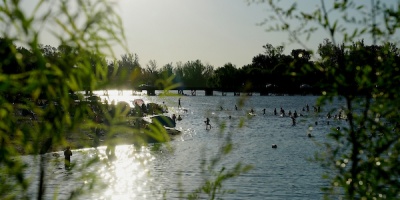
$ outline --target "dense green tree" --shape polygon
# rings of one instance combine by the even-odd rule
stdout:
[[[217,68],[214,72],[215,87],[227,91],[232,91],[236,90],[239,86],[237,82],[238,76],[238,69],[233,64],[229,63],[228,63],[223,66],[224,67]]]
[[[150,60],[148,64],[146,64],[146,68],[143,68],[142,71],[142,84],[147,84],[152,85],[154,86],[156,82],[159,78],[159,72],[157,68],[157,62],[154,60]]]
[[[184,86],[184,77],[183,64],[182,62],[178,62],[177,61],[176,66],[174,69],[175,75],[175,79],[177,83],[178,83],[180,87]]]
[[[130,89],[132,87],[137,86],[145,81],[143,78],[141,65],[139,63],[139,58],[137,54],[128,53],[121,56],[121,60],[118,60],[118,64],[117,73],[118,80],[114,80],[116,81],[120,80],[118,81],[124,80],[128,82],[123,83],[119,83],[125,86],[128,85]]]
[[[165,65],[158,71],[159,75],[159,79],[156,80],[155,86],[159,88],[159,89],[163,89],[167,92],[172,89],[174,89],[180,86],[180,82],[176,79],[176,75],[174,73],[174,68],[172,64],[173,63],[170,63]]]
[[[316,87],[316,83],[320,80],[320,76],[316,71],[312,73],[305,70],[305,66],[309,66],[314,64],[310,61],[312,53],[310,51],[303,49],[295,49],[291,51],[291,55],[293,59],[289,73],[292,77],[292,81],[295,86],[296,87],[301,86],[299,85],[305,84],[309,85],[313,87]],[[310,92],[312,91],[307,91]]]
[[[207,85],[208,81],[211,77],[213,72],[213,70],[212,66],[207,65],[206,67],[200,60],[195,60],[197,61],[189,61],[187,62],[182,66],[183,84],[185,87],[189,87],[202,88],[208,87]],[[179,75],[176,76],[179,77]]]
[[[162,78],[167,78],[173,76],[174,76],[174,68],[172,64],[173,63],[169,63],[165,65],[159,70],[159,74],[160,74]]]
[[[1,27],[8,27],[8,31],[3,29],[0,31],[3,38],[0,42],[0,64],[1,68],[0,79],[0,92],[7,95],[0,95],[1,106],[0,111],[0,181],[0,199],[28,199],[33,197],[28,191],[30,184],[37,184],[37,192],[34,198],[43,199],[47,182],[46,167],[48,160],[43,156],[37,156],[38,181],[30,182],[26,172],[28,166],[21,160],[20,154],[42,154],[54,150],[67,144],[67,138],[79,127],[85,126],[90,126],[94,124],[91,111],[87,105],[81,104],[75,105],[74,100],[70,95],[71,92],[87,90],[91,91],[99,88],[99,82],[106,70],[103,66],[104,62],[100,58],[107,57],[103,50],[110,49],[112,43],[123,45],[124,37],[114,33],[122,31],[119,22],[119,18],[106,1],[74,1],[76,9],[69,9],[73,1],[67,1],[53,2],[51,9],[44,9],[48,5],[45,0],[36,3],[37,8],[29,16],[24,13],[20,1],[5,1],[0,5]],[[59,40],[60,45],[57,49],[39,44],[39,39],[42,32],[33,26],[38,24],[51,25],[55,29],[63,30],[62,34],[51,32],[55,38]],[[31,121],[20,114],[21,110],[29,110],[36,114]],[[90,183],[94,182],[94,176],[89,173],[85,175]],[[48,106],[43,107],[37,103],[43,100]],[[24,47],[18,48],[13,44],[24,44]],[[90,189],[83,186],[80,191]],[[40,14],[38,10],[46,10]],[[87,166],[94,160],[90,159]],[[78,23],[75,19],[80,19]]]
[[[13,41],[7,38],[0,38],[0,57],[2,61],[1,66],[1,72],[7,74],[14,74],[22,71],[22,66],[17,65],[18,60],[17,60],[16,56],[17,48],[13,43]]]
[[[119,60],[115,59],[111,46],[120,45],[127,52],[121,19],[114,10],[113,3],[104,0],[96,1],[43,1],[35,1],[35,9],[28,16],[22,8],[21,1],[4,1],[0,6],[0,26],[8,29],[1,29],[0,52],[0,152],[0,199],[37,199],[50,198],[45,194],[54,193],[53,199],[59,198],[57,190],[46,192],[48,180],[52,175],[48,173],[47,167],[53,164],[47,155],[41,155],[72,144],[77,148],[96,146],[97,130],[103,129],[105,134],[104,144],[109,147],[115,147],[116,133],[129,135],[126,142],[138,145],[145,145],[143,132],[128,125],[122,116],[126,116],[129,110],[123,105],[109,106],[96,101],[87,101],[79,93],[86,90],[89,94],[96,90],[110,87],[110,80],[117,83],[111,86],[119,89],[124,86],[133,86],[142,82],[142,69],[139,64],[137,55],[126,54]],[[224,166],[221,160],[232,151],[231,134],[228,133],[217,153],[209,159],[202,160],[201,165],[204,183],[185,197],[190,198],[202,198],[206,196],[211,199],[219,198],[227,191],[223,189],[223,182],[249,170],[249,167],[239,163],[232,167]],[[92,164],[102,164],[109,169],[114,168],[108,161],[104,161],[98,148],[92,153],[85,155],[83,160],[71,169],[82,173],[70,173],[72,179],[83,180],[75,182],[73,186],[60,185],[63,194],[62,198],[77,199],[81,194],[90,193],[99,188],[104,189],[105,184],[99,182],[97,171],[92,170]],[[187,67],[180,65],[175,69],[182,79],[187,75],[187,80],[191,85],[197,77],[207,85],[208,78],[213,76],[213,68],[209,65],[204,65],[199,61],[189,63]],[[50,33],[59,43],[58,48],[40,45],[40,39],[43,33],[36,26],[50,27]],[[164,141],[165,130],[143,131],[159,141]],[[26,164],[21,157],[25,154],[32,154],[33,163]],[[93,127],[94,131],[93,145],[85,136]],[[26,110],[36,114],[29,117],[19,114]],[[71,142],[72,136],[83,137],[84,139]],[[30,170],[37,171],[37,179],[28,176],[35,173]],[[25,47],[17,47],[13,44],[24,44]],[[112,58],[110,63],[104,58]],[[99,122],[99,116],[104,122]],[[32,187],[37,192],[32,192]],[[221,134],[225,129],[221,128]],[[156,72],[155,68],[150,69]]]
[[[290,6],[283,6],[280,1],[270,0],[266,1],[271,9],[270,15],[267,19],[268,31],[283,31],[289,33],[289,41],[299,43],[304,46],[307,40],[321,28],[329,33],[330,41],[325,41],[319,48],[320,60],[315,65],[305,66],[305,70],[311,73],[318,71],[325,86],[322,95],[317,104],[322,105],[338,98],[344,99],[344,104],[347,126],[339,130],[332,130],[329,135],[332,140],[324,144],[326,149],[318,158],[326,169],[326,177],[330,181],[330,185],[323,188],[327,195],[327,198],[341,196],[347,199],[376,199],[380,198],[393,199],[400,199],[400,184],[399,163],[400,135],[397,121],[400,119],[398,111],[400,104],[398,84],[400,79],[398,71],[398,52],[389,42],[397,41],[395,35],[399,28],[400,3],[375,0],[368,2],[359,2],[343,0],[329,2],[321,0],[317,6],[307,11],[299,9],[295,2]],[[356,39],[370,38],[372,42],[372,46],[367,46],[360,42],[353,43]],[[343,40],[343,44],[338,45],[336,40]],[[381,49],[376,46],[378,42],[382,44]]]

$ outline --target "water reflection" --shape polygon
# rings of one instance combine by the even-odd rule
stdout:
[[[74,150],[71,160],[73,167],[70,171],[64,170],[64,160],[63,156],[56,158],[49,154],[50,165],[47,169],[48,181],[45,199],[52,199],[56,196],[60,199],[67,199],[73,190],[81,188],[87,193],[77,199],[163,199],[164,195],[166,199],[178,198],[182,195],[187,196],[188,192],[194,191],[203,181],[199,168],[204,159],[203,155],[208,156],[216,152],[222,138],[218,128],[214,128],[209,131],[205,130],[204,119],[209,116],[216,125],[226,119],[225,125],[227,130],[233,132],[232,139],[235,145],[235,149],[224,162],[227,166],[234,166],[238,161],[255,166],[254,170],[224,184],[225,188],[238,191],[234,194],[223,194],[228,199],[265,199],[265,197],[287,199],[322,199],[323,193],[318,188],[327,184],[321,177],[323,170],[317,163],[311,163],[306,160],[314,155],[316,151],[323,150],[314,142],[323,143],[330,128],[343,127],[342,121],[333,120],[327,125],[325,115],[314,116],[309,113],[297,121],[296,127],[291,125],[291,119],[273,115],[273,109],[282,105],[289,110],[295,110],[304,106],[305,102],[315,102],[315,97],[260,97],[254,96],[248,99],[248,108],[253,108],[257,111],[261,112],[263,108],[267,108],[267,115],[259,115],[251,118],[244,123],[241,119],[246,115],[246,109],[235,111],[236,97],[184,97],[184,106],[189,105],[187,113],[177,109],[177,97],[149,99],[153,102],[161,102],[165,101],[169,108],[170,114],[180,114],[184,119],[176,124],[182,134],[175,137],[171,142],[164,144],[155,152],[152,147],[136,148],[132,145],[116,146],[114,160],[108,158],[104,147]],[[92,173],[106,185],[95,183],[92,187],[90,177],[84,176],[88,173]],[[230,110],[222,111],[212,106],[223,100],[225,107],[231,106]],[[28,173],[36,175],[39,163],[27,162],[31,169]],[[136,96],[129,96],[125,94],[114,98],[121,101],[136,98]],[[86,166],[90,159],[98,159],[93,165]],[[271,143],[277,143],[278,149],[271,149]],[[312,140],[305,135],[310,132],[314,136]],[[38,188],[32,188],[32,193],[34,198]],[[167,151],[168,146],[172,147],[172,151]],[[244,127],[237,129],[239,123]],[[339,103],[331,107],[339,107]],[[319,121],[318,125],[314,125],[315,121]]]
[[[78,199],[162,199],[161,184],[151,177],[150,172],[154,165],[155,157],[153,154],[158,152],[151,150],[152,146],[146,147],[136,147],[132,145],[120,145],[115,147],[115,158],[108,157],[106,153],[106,147],[102,146],[97,148],[73,149],[73,155],[71,158],[72,169],[65,169],[62,151],[43,155],[47,163],[45,168],[46,174],[46,190],[43,199],[68,199],[73,195],[78,194]],[[22,159],[29,167],[25,174],[34,183],[39,182],[38,171],[39,161],[41,156],[30,156],[22,156]],[[38,184],[32,184],[29,189],[28,195],[32,197],[37,197]]]
[[[104,192],[96,197],[102,196],[102,199],[146,199],[150,191],[152,184],[153,186],[152,180],[149,176],[149,165],[155,158],[151,153],[150,149],[144,147],[137,149],[132,145],[123,145],[115,147],[115,158],[106,157],[106,148],[104,147],[98,148],[99,157],[103,164],[98,166],[97,174],[107,186],[104,190]]]

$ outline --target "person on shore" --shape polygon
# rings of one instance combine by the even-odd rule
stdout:
[[[64,150],[65,162],[65,167],[66,169],[70,168],[70,163],[71,163],[70,159],[72,155],[72,151],[71,151],[69,146]]]
[[[206,118],[206,121],[204,121],[206,124],[206,130],[207,130],[211,129],[210,120],[209,118]]]

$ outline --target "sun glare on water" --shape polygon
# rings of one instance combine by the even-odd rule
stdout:
[[[135,149],[134,145],[121,145],[115,147],[115,157],[111,158],[107,158],[106,153],[106,148],[99,149],[101,155],[99,156],[101,160],[105,161],[106,164],[99,167],[97,174],[102,179],[101,181],[107,184],[101,199],[146,199],[147,195],[150,191],[150,187],[153,183],[149,183],[152,179],[150,178],[149,165],[155,158],[150,152],[148,148]]]
[[[133,100],[138,99],[142,99],[146,102],[148,102],[148,99],[146,95],[145,96],[146,92],[136,92],[128,90],[106,90],[102,91],[94,91],[94,94],[100,97],[102,101],[103,102],[107,101],[108,103],[113,104],[117,104],[120,102],[124,102],[128,103],[131,107],[134,107],[133,102]]]

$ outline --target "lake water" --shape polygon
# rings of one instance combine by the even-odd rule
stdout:
[[[248,97],[238,97],[228,93],[226,97],[214,92],[214,96],[206,96],[199,92],[197,96],[153,97],[142,96],[136,97],[129,90],[119,94],[115,91],[108,91],[109,101],[130,101],[136,98],[142,98],[147,102],[165,103],[169,109],[169,115],[175,114],[182,116],[183,120],[177,122],[177,127],[183,132],[172,141],[156,150],[149,148],[135,148],[131,145],[117,146],[116,150],[117,160],[108,163],[104,154],[105,148],[100,146],[99,151],[92,149],[74,149],[72,159],[75,166],[70,170],[65,170],[62,156],[58,158],[48,154],[44,156],[50,161],[46,169],[47,175],[46,199],[50,199],[55,196],[61,199],[66,199],[74,188],[89,188],[88,181],[91,177],[82,179],[78,178],[88,172],[96,172],[98,180],[105,181],[107,185],[94,185],[95,190],[84,194],[80,199],[164,199],[172,199],[184,196],[196,189],[202,183],[204,176],[201,172],[201,161],[215,155],[225,136],[231,133],[234,146],[232,153],[222,159],[221,163],[227,168],[233,168],[236,163],[240,162],[254,166],[252,170],[236,178],[223,183],[224,189],[235,190],[234,194],[224,194],[221,198],[228,199],[323,199],[323,194],[319,188],[328,184],[322,177],[323,170],[319,163],[308,161],[314,156],[316,152],[324,150],[319,144],[327,141],[326,135],[333,127],[344,126],[344,122],[330,119],[328,126],[325,109],[316,115],[313,110],[317,97],[313,96],[260,96],[256,94]],[[298,118],[296,126],[292,126],[292,118],[275,116],[272,111],[275,107],[279,113],[280,106],[288,111],[300,113],[304,115]],[[27,173],[35,182],[37,178],[37,168],[33,157],[25,156],[26,163],[31,163],[30,169]],[[84,161],[97,157],[103,161],[90,166],[83,166]],[[208,116],[213,129],[207,131],[204,122]],[[226,128],[222,134],[219,126],[220,122],[225,122]],[[341,102],[336,102],[329,106],[336,109],[341,106]],[[250,109],[254,109],[256,116],[246,117]],[[36,195],[37,188],[32,186],[30,190],[33,196]],[[310,107],[310,112],[301,111],[308,103]],[[181,98],[182,109],[178,109],[178,98]],[[242,118],[245,122],[243,128],[238,127]],[[243,106],[239,106],[239,99],[245,99]],[[307,133],[311,133],[315,137],[309,138]],[[278,148],[272,148],[272,144],[276,144]],[[235,104],[240,108],[235,110]],[[266,114],[262,115],[265,107]]]

